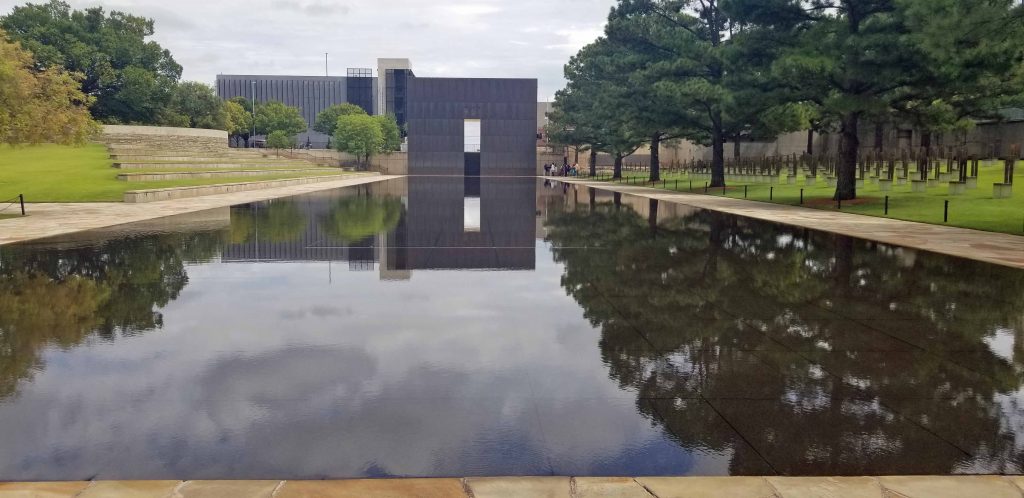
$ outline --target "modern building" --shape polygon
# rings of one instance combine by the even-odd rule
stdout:
[[[307,131],[296,138],[299,143],[309,142],[315,147],[325,147],[329,137],[312,130],[317,115],[330,106],[343,103],[351,103],[359,106],[370,114],[394,114],[401,127],[405,125],[407,82],[413,75],[408,59],[378,59],[377,77],[372,68],[348,68],[344,76],[217,75],[216,90],[219,97],[225,100],[240,96],[258,102],[279,101],[287,105],[299,108],[308,126]]]
[[[416,77],[409,80],[408,115],[408,174],[484,176],[534,175],[537,155],[536,139],[537,117],[537,79],[457,78],[428,78]]]
[[[239,96],[259,102],[276,101],[300,108],[309,129],[296,140],[316,148],[326,147],[330,138],[312,129],[318,114],[330,106],[346,102],[358,105],[371,114],[392,114],[407,135],[408,173],[413,174],[488,176],[533,175],[535,171],[539,133],[550,106],[537,103],[537,79],[463,78],[433,78],[415,77],[408,59],[378,59],[377,75],[370,69],[349,68],[345,77],[230,75],[218,75],[216,88],[219,96],[225,100]]]

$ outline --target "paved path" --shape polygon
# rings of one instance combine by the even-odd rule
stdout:
[[[914,248],[1024,269],[1024,236],[1020,236],[846,213],[700,194],[681,193],[653,188],[594,181],[558,178],[559,180],[582,185],[720,211],[753,218],[830,232],[902,246]]]
[[[0,497],[93,498],[293,498],[301,497],[346,498],[405,497],[428,498],[503,498],[526,497],[578,498],[595,497],[650,498],[719,497],[742,498],[852,497],[863,498],[947,498],[957,497],[1024,498],[1024,477],[978,476],[912,476],[908,477],[796,477],[700,477],[588,478],[552,477],[397,479],[322,481],[122,481],[27,483],[0,483]]]
[[[397,177],[372,173],[345,175],[346,178],[332,181],[267,189],[136,204],[116,202],[74,203],[49,203],[27,204],[26,209],[29,216],[0,220],[0,245],[134,222],[257,201],[385,180]]]

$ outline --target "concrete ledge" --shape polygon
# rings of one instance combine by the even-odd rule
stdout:
[[[0,482],[0,496],[42,496],[54,498],[133,497],[141,496],[189,498],[224,496],[279,498],[315,497],[351,498],[402,497],[435,498],[545,497],[562,498],[590,497],[655,498],[725,497],[746,498],[848,497],[867,498],[950,498],[957,497],[1022,498],[1024,477],[996,476],[894,476],[890,477],[620,477],[536,477],[367,479],[302,481],[259,480],[251,481],[224,480],[166,481],[110,481],[42,483]]]
[[[290,186],[340,180],[343,175],[322,175],[322,176],[275,180],[221,184],[214,185],[128,191],[124,193],[124,203],[143,203],[230,193]],[[346,177],[365,176],[379,176],[379,172],[362,174],[345,175]]]
[[[341,169],[320,167],[320,168],[284,169],[257,169],[210,171],[168,172],[162,173],[158,172],[146,173],[121,173],[117,175],[117,180],[130,182],[155,181],[186,179],[201,179],[206,178],[229,177],[263,176],[279,174],[325,172],[332,172],[341,173]]]
[[[116,125],[103,125],[103,136],[129,135],[165,136],[182,137],[201,137],[223,139],[226,147],[228,132],[221,130],[191,128],[148,126]]]
[[[259,160],[232,160],[229,162],[204,162],[200,161],[190,162],[141,162],[137,163],[117,162],[113,164],[114,168],[121,169],[149,169],[172,168],[194,168],[198,169],[207,168],[218,168],[222,169],[235,168],[251,168],[281,166],[313,166],[313,164],[305,161],[293,160],[287,159],[283,160],[279,160],[257,159]]]

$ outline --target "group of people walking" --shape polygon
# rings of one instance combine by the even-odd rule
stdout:
[[[550,176],[578,176],[578,169],[576,164],[570,165],[566,162],[562,166],[552,163],[544,164],[545,175]]]

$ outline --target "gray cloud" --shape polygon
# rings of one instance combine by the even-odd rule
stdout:
[[[562,66],[575,51],[599,35],[613,0],[445,0],[427,3],[420,0],[349,0],[342,2],[327,0],[262,0],[213,2],[205,0],[179,0],[170,5],[129,0],[70,0],[75,9],[96,5],[152,17],[156,22],[156,40],[170,50],[184,67],[183,78],[212,83],[218,73],[319,75],[324,73],[324,52],[328,53],[331,74],[343,74],[345,67],[375,67],[377,57],[409,57],[418,76],[514,77],[536,77],[539,81],[539,98],[548,99],[563,85]],[[0,14],[25,1],[0,0]]]

